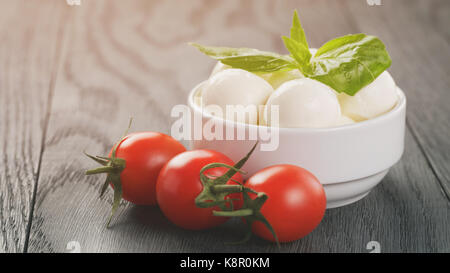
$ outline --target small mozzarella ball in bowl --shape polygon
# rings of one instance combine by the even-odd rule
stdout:
[[[355,123],[355,121],[347,116],[343,115],[341,115],[338,119],[335,125],[338,126],[346,125]]]
[[[239,69],[226,69],[217,73],[210,78],[202,89],[202,102],[205,107],[213,105],[221,107],[223,117],[231,120],[253,124],[258,124],[259,109],[265,104],[268,98],[272,94],[273,90],[271,85],[261,78],[247,71]],[[228,106],[238,106],[232,110],[237,113],[226,113]],[[234,114],[231,117],[227,114]]]
[[[288,128],[308,127],[309,128],[319,128],[335,126],[341,115],[340,106],[335,93],[331,88],[315,80],[307,78],[300,79],[289,81],[281,85],[269,98],[266,105],[264,113],[265,123],[271,126],[277,126],[271,118],[271,106],[278,106],[279,116],[278,126]]]
[[[343,114],[351,118],[356,121],[361,121],[373,118],[385,113],[394,107],[398,100],[398,97],[396,89],[396,85],[390,74],[386,71],[385,71],[377,77],[374,81],[360,90],[353,96],[348,95],[344,93],[339,94],[338,97]]]

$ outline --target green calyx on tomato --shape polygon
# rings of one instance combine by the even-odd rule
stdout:
[[[252,227],[254,222],[258,221],[264,224],[272,234],[279,248],[280,246],[279,241],[276,233],[272,226],[266,218],[261,212],[262,207],[269,197],[268,195],[262,192],[257,192],[247,187],[243,186],[242,188],[243,198],[243,205],[241,209],[232,211],[213,211],[213,215],[217,216],[234,217],[242,217],[247,225],[247,231],[245,237],[240,241],[234,243],[236,244],[245,243],[251,238],[252,232]],[[256,198],[252,199],[248,193],[256,194]]]
[[[114,189],[114,199],[111,211],[109,218],[107,222],[107,227],[109,227],[112,218],[119,206],[122,198],[122,184],[120,179],[120,175],[125,168],[126,167],[126,163],[125,159],[119,158],[116,157],[117,151],[117,147],[126,136],[130,128],[132,123],[132,119],[130,119],[128,127],[120,141],[114,146],[110,157],[96,156],[89,155],[85,151],[84,154],[103,166],[86,171],[85,174],[90,175],[101,174],[106,173],[107,175],[106,179],[101,189],[100,194],[100,198],[102,197],[108,186],[111,183]]]
[[[257,192],[245,186],[238,181],[234,181],[238,185],[228,185],[227,182],[237,173],[245,174],[241,169],[249,158],[257,146],[257,141],[248,154],[233,166],[222,163],[211,163],[204,166],[200,172],[200,179],[203,186],[202,192],[196,197],[195,202],[196,206],[200,208],[208,208],[218,206],[221,210],[219,211],[213,210],[213,216],[232,217],[242,217],[245,221],[247,225],[247,232],[243,240],[234,243],[244,243],[250,239],[252,232],[252,224],[256,221],[260,221],[269,229],[279,246],[278,238],[274,230],[271,225],[260,211],[262,207],[268,198],[267,194],[261,192]],[[231,193],[243,193],[243,204],[242,209],[234,210],[233,205],[233,199],[225,198]],[[224,167],[229,169],[223,176],[211,178],[204,173],[211,168]],[[253,200],[250,196],[249,193],[257,195]]]
[[[230,194],[242,192],[242,185],[237,181],[233,181],[239,184],[237,185],[227,185],[226,183],[230,180],[232,176],[238,172],[242,174],[246,173],[235,166],[228,165],[223,163],[211,163],[202,168],[200,172],[200,179],[203,185],[203,189],[201,193],[196,197],[195,202],[196,206],[200,208],[208,208],[218,206],[221,210],[225,211],[229,210],[233,210],[233,203],[234,199],[225,198]],[[229,171],[223,175],[219,177],[211,178],[204,174],[204,172],[210,169],[220,167],[221,167],[229,168]]]
[[[233,200],[225,197],[232,193],[239,193],[243,191],[241,182],[235,181],[238,185],[227,185],[227,182],[237,173],[245,174],[245,172],[240,169],[243,166],[255,149],[258,143],[258,141],[253,147],[248,154],[233,166],[222,163],[213,163],[205,165],[200,171],[200,179],[203,186],[202,192],[196,197],[195,202],[196,206],[202,208],[207,208],[216,206],[220,207],[222,211],[226,211],[233,210]],[[208,170],[217,167],[224,167],[229,169],[223,176],[211,178],[204,173]],[[226,206],[228,202],[230,206]]]

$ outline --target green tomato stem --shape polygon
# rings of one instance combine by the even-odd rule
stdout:
[[[213,215],[215,216],[232,217],[244,217],[248,216],[253,215],[253,210],[251,209],[239,209],[241,210],[229,211],[213,211]]]
[[[211,190],[216,193],[238,193],[243,191],[243,186],[239,185],[212,185]]]
[[[115,168],[111,166],[104,166],[106,167],[101,167],[94,169],[89,170],[84,173],[87,175],[91,175],[105,173],[109,173],[114,172]]]

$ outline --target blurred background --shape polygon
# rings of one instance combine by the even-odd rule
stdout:
[[[393,61],[390,71],[397,83],[406,92],[408,103],[406,152],[402,160],[390,173],[380,187],[365,199],[354,205],[328,212],[322,225],[312,234],[300,242],[289,244],[282,250],[293,252],[366,252],[366,243],[374,239],[379,240],[385,251],[450,251],[449,224],[450,134],[450,79],[448,75],[450,60],[450,0],[415,1],[407,0],[304,0],[226,0],[153,1],[137,0],[126,1],[112,0],[0,0],[0,252],[66,252],[71,241],[79,242],[83,251],[169,252],[188,251],[275,251],[274,247],[257,240],[246,247],[225,247],[217,240],[233,240],[235,236],[226,230],[233,225],[202,234],[174,229],[156,210],[135,207],[124,209],[119,216],[114,230],[103,230],[103,221],[111,205],[98,197],[101,180],[83,175],[83,170],[93,166],[82,155],[83,149],[95,154],[105,153],[122,134],[130,117],[134,117],[133,130],[148,130],[168,133],[171,125],[170,111],[173,105],[186,103],[187,95],[193,86],[207,78],[215,62],[186,44],[192,41],[208,45],[243,47],[286,53],[280,37],[289,33],[293,9],[297,9],[310,44],[314,48],[335,37],[360,32],[378,36],[385,43]]]

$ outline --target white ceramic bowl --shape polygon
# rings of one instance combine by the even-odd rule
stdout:
[[[397,105],[390,111],[378,117],[369,120],[341,126],[328,128],[279,128],[279,147],[272,151],[266,151],[256,150],[243,168],[250,175],[265,167],[277,164],[292,164],[300,166],[312,172],[324,186],[327,198],[327,208],[340,207],[358,201],[367,195],[384,177],[390,168],[400,159],[404,149],[406,99],[403,92],[398,88],[399,99]],[[222,152],[235,161],[241,159],[251,148],[256,140],[209,140],[202,138],[190,140],[191,148],[196,149],[210,149]],[[208,120],[215,119],[216,124],[221,124],[225,128],[232,127],[246,131],[258,129],[259,126],[233,122],[212,116],[202,111],[201,107],[195,103],[195,96],[201,84],[191,91],[188,100],[188,104],[193,114],[192,120],[202,120],[204,125]]]

